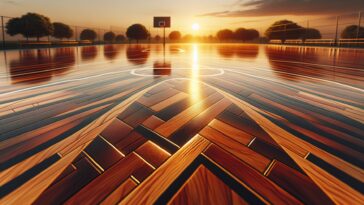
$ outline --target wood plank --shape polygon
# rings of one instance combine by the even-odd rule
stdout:
[[[303,159],[309,152],[313,153],[329,163],[360,181],[363,181],[364,177],[364,173],[361,169],[356,167],[351,164],[336,157],[320,149],[313,145],[308,143],[284,130],[267,119],[258,112],[260,109],[246,102],[236,98],[230,94],[227,93],[217,88],[216,89],[222,94],[233,102],[243,110],[247,115],[255,120],[283,149],[288,153],[287,150],[295,153]],[[291,159],[293,157],[290,155]]]
[[[123,120],[124,122],[134,128],[141,124],[141,123],[155,113],[150,109],[146,107],[142,106],[141,108],[129,116],[125,117]]]
[[[260,173],[254,169],[250,167],[243,162],[234,157],[227,152],[220,148],[216,145],[211,145],[204,153],[210,158],[235,176],[240,179],[242,183],[246,184],[263,197],[269,201],[274,204],[290,204],[294,205],[303,203],[301,202],[287,192],[265,177]]]
[[[32,204],[39,196],[63,171],[79,153],[86,146],[80,146],[74,150],[66,156],[63,157],[50,167],[45,170],[25,183],[10,194],[0,199],[0,204]]]
[[[334,204],[328,196],[308,177],[300,173],[284,164],[280,162],[276,162],[268,173],[267,177],[286,190],[291,193],[302,201],[306,204]]]
[[[242,109],[249,118],[254,119],[254,123],[258,124],[263,130],[266,134],[261,139],[269,143],[274,144],[278,144],[286,147],[298,153],[300,156],[304,157],[307,155],[308,151],[302,147],[302,144],[298,145],[292,139],[292,137],[297,138],[286,131],[271,122],[256,111],[261,109],[259,109],[250,104],[235,97],[230,94],[223,91],[217,88],[216,89],[234,103],[241,109]],[[288,140],[279,139],[279,137],[287,139]],[[235,122],[232,120],[231,124]],[[286,136],[289,135],[290,139]]]
[[[111,122],[111,124],[99,134],[111,143],[114,144],[121,140],[121,139],[125,137],[131,132],[133,128],[128,125],[120,120],[118,119],[116,119]]]
[[[120,160],[125,156],[107,141],[101,137],[97,137],[86,147],[84,151],[99,165],[105,170],[107,169]]]
[[[250,118],[238,116],[233,114],[229,112],[223,112],[216,118],[219,120],[229,125],[245,132],[255,137],[261,138],[263,140],[267,141],[268,143],[275,144],[275,143],[267,133],[254,121]]]
[[[137,183],[133,180],[130,178],[129,178],[125,181],[109,195],[99,204],[104,205],[112,205],[116,204],[121,200],[134,189],[137,185]]]
[[[67,204],[95,204],[100,202],[117,188],[131,175],[133,171],[142,166],[143,166],[144,162],[135,154],[131,153],[131,154],[127,156],[122,160],[118,162],[113,166],[107,170],[101,175],[89,183],[83,188],[64,203]]]
[[[300,167],[295,163],[283,149],[277,146],[272,145],[260,139],[255,139],[250,145],[249,147],[253,150],[263,155],[272,160],[274,159],[284,163],[285,164],[291,167],[301,171]]]
[[[151,107],[156,104],[173,96],[180,92],[172,88],[170,88],[163,91],[164,92],[159,92],[153,95],[149,96],[150,97],[143,96],[136,101],[142,104],[147,107]]]
[[[228,124],[216,119],[213,119],[209,124],[209,126],[231,138],[242,144],[247,145],[249,144],[254,137],[251,135]]]
[[[292,129],[300,133],[317,142],[321,143],[325,147],[319,148],[326,151],[328,151],[331,149],[335,150],[334,154],[338,157],[350,162],[354,161],[358,161],[358,165],[364,163],[364,155],[357,149],[355,150],[342,143],[324,136],[320,135],[320,132],[316,132],[305,129],[299,126],[289,122],[284,123]],[[331,138],[335,138],[332,135]],[[345,158],[342,156],[346,156]]]
[[[92,123],[88,125],[62,141],[62,143],[55,144],[15,165],[0,173],[0,181],[5,183],[10,180],[16,177],[25,171],[34,166],[55,153],[59,152],[63,156],[67,155],[75,149],[82,145],[86,144],[96,137],[99,133],[109,125],[115,117],[125,110],[129,105],[146,92],[147,92],[155,86],[157,86],[160,84],[156,84],[156,85],[149,87],[134,94],[124,101],[110,110]],[[132,89],[127,91],[126,94],[134,91],[140,88],[142,86],[137,86]]]
[[[125,155],[127,155],[136,149],[147,141],[148,140],[141,135],[141,134],[134,130],[128,135],[117,143],[116,142],[115,147],[119,150]]]
[[[62,179],[72,173],[77,169],[73,164],[69,164],[71,165],[68,165],[64,171],[54,180],[50,186],[54,185],[55,184]]]
[[[232,190],[220,179],[212,173],[204,166],[200,165],[197,169],[173,197],[168,204],[175,205],[198,204],[234,204],[234,202],[240,204],[249,204]],[[237,195],[233,196],[234,192]]]
[[[41,144],[46,142],[54,138],[72,128],[75,127],[82,122],[82,118],[70,122],[62,126],[49,131],[39,135],[36,135],[32,136],[31,135],[31,132],[26,133],[30,135],[23,135],[18,137],[17,140],[21,140],[20,142],[10,147],[5,148],[0,150],[0,155],[2,156],[0,160],[0,163],[5,163],[9,160],[30,150],[35,148]],[[25,139],[22,137],[28,138],[29,136],[33,137],[30,139]],[[6,145],[5,142],[4,145]],[[14,138],[9,138],[12,139]]]
[[[234,105],[229,106],[229,108],[227,108],[227,112],[228,111],[234,114],[239,116],[242,112],[242,110],[240,108],[233,104]]]
[[[145,143],[136,150],[135,152],[138,154],[149,163],[155,167],[158,167],[171,156],[170,153],[169,153],[161,148],[156,144],[150,141],[148,141]]]
[[[165,121],[162,120],[154,115],[151,116],[142,123],[142,125],[152,130],[164,123]]]
[[[163,109],[156,114],[157,117],[165,121],[167,121],[176,115],[184,110],[193,103],[191,101],[189,98],[186,98],[167,107]]]
[[[174,87],[175,82],[164,82],[163,85],[157,86],[151,90],[146,93],[147,94],[154,95],[160,92],[162,92],[166,90],[172,88],[170,87]]]
[[[186,98],[165,108],[156,114],[156,116],[165,121],[167,121],[189,107],[203,100],[213,94],[217,92],[211,89],[207,89],[203,88],[199,99]]]
[[[326,194],[336,204],[347,204],[347,202],[354,204],[361,204],[362,201],[364,201],[364,196],[360,193],[339,180],[312,163],[308,161],[303,159],[295,153],[286,148],[286,151],[306,173]]]
[[[120,113],[119,114],[117,118],[121,120],[123,120],[128,117],[132,115],[144,106],[139,103],[135,102],[134,101],[131,105],[126,108],[127,109]]]
[[[56,91],[58,92],[49,93],[32,97],[14,101],[13,102],[5,103],[0,105],[0,113],[1,113],[8,110],[13,110],[14,108],[18,108],[26,106],[30,104],[35,104],[48,102],[52,102],[55,100],[57,100],[65,96],[69,96],[73,94],[72,92],[68,91]]]
[[[195,104],[187,109],[183,111],[160,126],[155,129],[155,131],[162,135],[162,136],[167,137],[169,136],[178,129],[189,121],[196,116],[202,111],[204,107],[207,107],[223,97],[219,94],[217,93],[208,97],[202,101]]]
[[[87,158],[82,158],[77,164],[77,169],[69,175],[65,177],[57,183],[51,186],[44,191],[37,199],[33,204],[39,205],[46,204],[61,204],[78,191],[84,186],[98,176],[99,174]]]
[[[183,92],[180,92],[175,95],[156,104],[152,106],[151,105],[151,109],[157,112],[158,112],[169,106],[182,100],[188,97],[188,95],[187,94]]]
[[[170,140],[181,146],[184,144],[195,135],[202,129],[218,115],[228,107],[231,103],[230,101],[225,98],[224,98],[207,108],[192,119],[180,129],[178,130],[170,136],[169,137]]]
[[[138,156],[143,162],[143,164],[139,167],[134,170],[131,174],[135,180],[139,183],[142,183],[145,179],[146,178],[155,170],[155,167],[154,167],[143,159],[143,158],[138,155]]]
[[[84,112],[84,113],[69,117],[69,118],[61,120],[58,121],[47,125],[37,129],[30,131],[32,132],[27,132],[0,142],[0,150],[1,150],[14,145],[23,141],[27,141],[32,139],[34,137],[51,132],[53,130],[61,127],[64,126],[69,123],[80,118],[84,117],[93,112],[91,109],[90,111]],[[95,108],[94,112],[101,109],[100,108]]]
[[[219,146],[225,150],[251,166],[256,169],[260,172],[263,173],[266,169],[270,163],[270,160],[256,152],[244,145],[239,143],[236,141],[228,137],[222,133],[208,126],[202,130],[199,134],[215,144]]]
[[[120,204],[132,204],[136,205],[153,204],[159,197],[179,175],[185,170],[188,165],[192,163],[203,150],[208,146],[209,142],[200,136],[197,136],[193,138],[183,147],[172,156],[157,170],[140,185],[129,194]],[[153,188],[157,183],[158,189]]]

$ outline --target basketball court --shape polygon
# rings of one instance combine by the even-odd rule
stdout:
[[[0,141],[1,169],[0,180],[5,191],[1,192],[2,200],[7,203],[14,203],[26,200],[33,201],[37,204],[79,203],[130,204],[163,203],[186,204],[194,200],[196,189],[201,201],[228,203],[234,201],[238,204],[289,203],[293,204],[342,203],[349,200],[355,204],[362,199],[363,166],[364,78],[364,49],[358,49],[240,44],[169,44],[165,46],[156,44],[115,45],[0,51]],[[168,23],[157,23],[158,27],[168,27]]]

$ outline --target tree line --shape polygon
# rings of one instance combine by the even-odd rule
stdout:
[[[61,40],[71,38],[75,33],[69,25],[59,22],[52,23],[48,17],[35,13],[28,13],[20,17],[10,19],[6,25],[6,32],[12,36],[20,34],[28,40],[30,38],[36,38],[39,42],[39,39],[46,36],[50,36]],[[307,39],[321,39],[322,36],[319,30],[314,28],[305,28],[292,21],[286,20],[281,20],[274,23],[266,30],[264,34],[269,40],[276,39],[280,40],[284,42],[289,39],[301,39],[304,41]],[[134,40],[138,43],[141,40],[152,39],[151,34],[145,26],[141,24],[134,24],[129,26],[126,32],[126,37],[120,34],[118,35],[111,31],[104,33],[103,38],[105,42],[123,42],[128,37],[129,41]],[[225,41],[234,40],[246,42],[247,41],[252,41],[260,37],[259,31],[253,29],[239,28],[234,31],[227,29],[219,30],[216,34],[216,38],[221,41]],[[364,27],[359,27],[355,25],[349,25],[341,32],[341,38],[364,38]],[[83,29],[80,34],[80,39],[84,40],[95,41],[98,35],[94,29]],[[172,31],[167,37],[172,41],[189,41],[194,37],[188,34],[183,37],[179,31]],[[205,39],[210,40],[215,39],[215,36],[209,36]],[[162,38],[157,34],[154,39],[158,41]]]
[[[6,25],[6,31],[10,36],[14,36],[20,34],[28,40],[30,38],[36,38],[38,42],[42,37],[51,36],[57,39],[63,40],[64,39],[70,39],[74,34],[73,29],[68,25],[60,22],[56,22],[52,23],[49,18],[43,15],[35,13],[28,13],[19,17],[13,18],[8,21]],[[97,38],[97,34],[95,30],[91,29],[83,29],[80,34],[80,40],[88,40],[93,41]],[[118,35],[111,31],[105,33],[103,37],[104,41],[109,42],[115,41],[120,42],[125,40],[125,36],[120,34]]]

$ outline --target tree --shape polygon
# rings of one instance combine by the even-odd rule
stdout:
[[[243,41],[251,41],[257,38],[259,38],[259,32],[257,30],[253,29],[238,28],[234,33],[234,35],[235,39]]]
[[[181,33],[178,31],[172,31],[169,35],[169,39],[175,41],[182,39],[181,38]]]
[[[27,13],[19,18],[15,18],[10,20],[7,25],[7,32],[10,36],[11,35],[21,34],[28,39],[28,38],[36,37],[38,41],[41,37],[52,35],[54,30],[53,26],[50,21],[49,18],[39,14],[35,13]]]
[[[87,40],[94,41],[97,37],[97,35],[95,31],[91,29],[85,29],[81,32],[80,37],[80,39],[83,40]]]
[[[116,36],[115,39],[116,42],[121,42],[125,41],[125,36],[120,34]]]
[[[64,38],[71,38],[73,35],[73,31],[70,26],[67,25],[62,23],[56,22],[54,24],[53,22],[54,31],[52,36],[54,37],[62,40]]]
[[[188,42],[192,41],[194,37],[190,34],[188,34],[183,37],[183,41]]]
[[[302,34],[302,38],[303,40],[310,39],[321,39],[322,37],[320,31],[316,29],[312,28],[305,28]]]
[[[248,29],[247,31],[247,35],[246,39],[247,41],[251,41],[256,39],[259,38],[259,32],[257,30],[253,29]]]
[[[233,31],[232,31],[228,29],[226,29],[218,31],[217,36],[217,37],[220,41],[227,40],[232,40],[234,38],[234,34]]]
[[[304,28],[293,22],[288,20],[281,20],[276,22],[272,25],[266,30],[265,35],[270,39],[278,39],[282,41],[283,43],[288,39],[299,39],[304,31]]]
[[[234,38],[238,40],[245,41],[246,41],[247,35],[247,29],[243,28],[237,28],[239,29],[235,30],[234,34]]]
[[[161,39],[162,38],[158,35],[157,36],[156,34],[155,39],[158,43]]]
[[[352,25],[348,26],[343,30],[341,34],[341,38],[358,38],[356,37],[360,38],[364,38],[364,27],[361,27],[357,28],[359,27],[356,25]],[[359,34],[358,32],[358,28],[359,29]]]
[[[113,42],[115,40],[115,36],[116,37],[114,32],[110,31],[108,32],[106,32],[103,37],[104,41],[109,42]]]
[[[22,31],[23,27],[22,22],[20,18],[13,18],[9,20],[6,25],[6,29],[7,35],[8,33],[11,37],[12,36],[19,34],[22,34]]]
[[[150,35],[148,31],[144,25],[140,24],[134,24],[129,27],[128,28],[126,34],[128,38],[132,40],[136,40],[138,44],[139,40],[143,40],[148,39],[148,38]]]

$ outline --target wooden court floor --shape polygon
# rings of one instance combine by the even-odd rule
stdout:
[[[327,60],[301,62],[296,55],[289,56],[291,48],[262,47],[274,71],[254,67],[264,67],[263,61],[250,63],[227,59],[233,50],[235,56],[244,55],[250,58],[255,49],[247,46],[221,48],[213,66],[210,59],[201,59],[210,52],[201,48],[198,62],[192,46],[190,54],[187,46],[185,55],[192,54],[192,64],[185,63],[184,58],[171,60],[171,64],[178,62],[180,66],[173,68],[167,63],[148,63],[144,51],[128,52],[134,64],[122,70],[112,70],[108,64],[108,76],[98,72],[106,65],[92,65],[94,69],[87,70],[88,65],[74,70],[72,75],[63,74],[71,71],[58,69],[65,67],[69,58],[63,56],[61,61],[52,61],[54,70],[29,74],[15,74],[11,81],[24,82],[35,80],[34,84],[20,83],[13,86],[3,82],[0,102],[0,162],[1,204],[360,204],[364,201],[363,192],[363,154],[364,120],[363,65],[350,60],[350,58],[338,59],[338,64],[327,66]],[[53,78],[65,75],[60,81],[42,82],[51,71]],[[49,61],[42,64],[37,61],[29,67],[50,67]],[[239,64],[244,66],[255,65],[244,69],[238,68]],[[25,69],[27,65],[19,63],[19,69]],[[93,55],[91,50],[83,55]],[[335,68],[335,78],[331,75]]]

